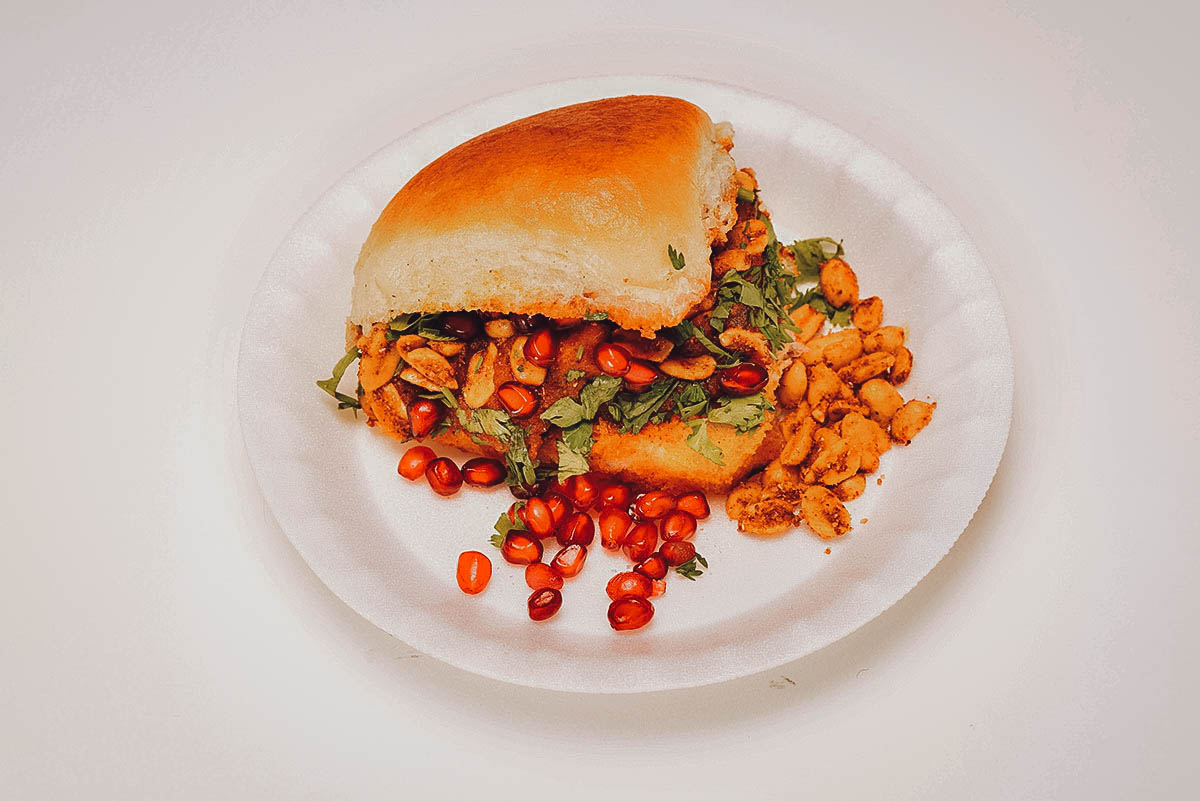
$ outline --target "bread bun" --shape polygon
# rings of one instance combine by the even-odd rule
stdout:
[[[420,171],[395,195],[371,230],[356,265],[350,322],[364,328],[402,313],[476,310],[567,318],[603,311],[620,327],[647,333],[676,323],[710,288],[710,244],[722,239],[735,220],[734,163],[707,113],[682,99],[654,96],[629,96],[587,102],[548,111],[497,128],[459,145]],[[676,271],[667,253],[670,245],[684,255],[685,267]]]

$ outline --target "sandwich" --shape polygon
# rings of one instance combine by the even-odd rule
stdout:
[[[395,194],[371,229],[355,266],[345,356],[322,386],[344,407],[361,408],[367,424],[398,440],[425,439],[504,461],[513,494],[525,497],[547,481],[597,471],[636,486],[722,492],[779,455],[784,439],[776,398],[782,371],[795,353],[801,328],[845,312],[802,286],[842,249],[825,237],[784,246],[777,240],[753,170],[734,163],[732,127],[680,98],[631,95],[576,104],[517,120],[462,143],[424,167]],[[338,391],[339,381],[356,359],[358,381],[353,395]]]

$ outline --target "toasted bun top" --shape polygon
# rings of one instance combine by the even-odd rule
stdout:
[[[371,230],[356,265],[350,322],[365,326],[406,313],[473,309],[509,313],[538,313],[561,319],[602,311],[621,327],[648,332],[677,322],[710,288],[709,248],[735,222],[734,164],[705,111],[681,99],[655,96],[628,96],[587,102],[548,111],[507,124],[463,143],[422,169],[393,198]],[[667,253],[670,244],[684,256],[685,268],[675,270]]]

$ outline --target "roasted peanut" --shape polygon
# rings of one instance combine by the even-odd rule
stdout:
[[[914,399],[908,401],[891,419],[891,435],[894,440],[906,445],[930,422],[935,405]]]
[[[744,515],[748,507],[761,496],[764,490],[764,479],[762,473],[758,473],[746,479],[737,486],[731,490],[726,500],[726,512],[731,519],[739,519]]]
[[[818,334],[824,325],[826,320],[825,316],[809,305],[805,304],[789,313],[792,322],[800,331],[794,335],[796,341],[806,343]]]
[[[841,369],[863,354],[863,341],[860,332],[852,328],[848,328],[818,337],[807,343],[807,350],[800,355],[801,360],[810,365],[823,361],[835,370]]]
[[[766,338],[760,333],[741,328],[727,328],[719,335],[718,340],[723,347],[750,355],[750,360],[761,366],[767,366],[772,360],[770,348]]]
[[[854,326],[864,333],[869,333],[879,328],[882,324],[883,308],[882,300],[876,296],[860,300],[855,306],[852,319]]]
[[[870,473],[878,469],[880,453],[887,449],[886,445],[881,447],[879,441],[880,434],[887,443],[887,435],[878,424],[855,412],[843,417],[838,428],[840,434],[860,456],[859,470]]]
[[[783,373],[779,384],[778,397],[781,404],[787,407],[794,407],[804,401],[806,397],[808,383],[806,365],[797,360],[793,360]]]
[[[399,378],[404,381],[432,392],[440,392],[442,387],[432,381],[416,369],[409,367],[402,370],[399,374]]]
[[[429,347],[441,355],[448,358],[459,355],[465,348],[465,343],[457,341],[431,341]]]
[[[386,336],[387,327],[383,325],[375,325],[368,336],[358,338],[358,344],[361,354],[358,375],[358,379],[365,392],[372,392],[391,381],[402,358],[402,353],[391,345]]]
[[[844,385],[833,370],[824,364],[820,363],[811,366],[808,371],[807,402],[813,409],[830,400],[841,396],[841,392]]]
[[[750,266],[746,252],[739,248],[730,248],[719,253],[712,260],[712,269],[715,276],[721,276],[732,270],[739,271],[744,271]]]
[[[911,373],[913,365],[913,356],[911,352],[907,347],[902,346],[895,351],[895,362],[890,371],[888,378],[893,385],[899,385],[905,382]]]
[[[662,362],[671,354],[675,343],[663,336],[645,337],[633,335],[631,336],[619,336],[614,338],[619,344],[627,350],[632,357],[658,363]]]
[[[850,477],[833,488],[833,492],[842,502],[849,502],[859,497],[864,493],[866,486],[866,480],[864,475],[861,474]]]
[[[903,399],[895,388],[885,380],[877,378],[865,382],[859,391],[859,397],[870,411],[872,419],[882,425],[886,425],[903,405]]]
[[[833,438],[823,443],[810,465],[812,472],[821,483],[828,486],[836,485],[856,474],[859,470],[861,456],[846,440],[834,434]]]
[[[385,433],[405,439],[409,438],[411,431],[406,404],[400,395],[395,384],[389,383],[362,396],[364,409]]]
[[[453,369],[445,357],[430,348],[418,348],[401,355],[403,359],[413,368],[422,374],[439,388],[457,389],[458,385]]]
[[[524,347],[528,336],[519,336],[512,340],[509,356],[509,361],[512,372],[516,381],[520,383],[532,386],[540,386],[545,382],[547,375],[546,369],[535,364],[527,359],[524,354]]]
[[[516,335],[516,329],[514,323],[507,319],[495,319],[484,322],[484,329],[487,336],[493,339],[504,339]]]
[[[817,427],[816,422],[810,417],[806,417],[800,424],[794,433],[786,440],[779,457],[779,461],[790,466],[797,466],[803,464],[806,459],[813,444],[813,436]]]
[[[841,308],[857,302],[859,298],[859,289],[856,275],[850,266],[843,260],[839,258],[833,258],[822,264],[820,272],[820,284],[822,292],[831,305]]]
[[[498,354],[498,349],[495,343],[489,342],[484,350],[478,352],[469,360],[463,393],[463,399],[470,408],[479,408],[485,405],[495,392],[496,388],[495,379],[495,364]]]
[[[838,372],[839,377],[849,385],[860,385],[870,379],[885,373],[897,360],[892,354],[884,352],[875,352],[859,357]]]
[[[754,191],[757,187],[757,182],[754,174],[750,171],[743,168],[735,172],[734,179],[739,188],[745,189],[749,191]]]
[[[884,326],[872,332],[863,338],[863,348],[866,353],[883,352],[894,353],[905,344],[905,333],[903,328],[896,326]]]
[[[812,486],[805,491],[801,503],[801,509],[804,519],[812,530],[823,539],[830,539],[844,534],[850,530],[851,526],[849,513],[838,498],[827,488],[820,486]]]
[[[715,372],[716,361],[711,355],[703,354],[694,357],[666,359],[659,365],[662,372],[666,375],[684,380],[697,381],[709,378]]]

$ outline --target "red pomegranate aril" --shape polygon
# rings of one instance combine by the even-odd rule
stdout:
[[[588,474],[568,477],[562,486],[564,494],[579,511],[586,511],[595,503],[599,494],[599,488],[596,481]]]
[[[641,522],[634,525],[625,538],[623,545],[625,554],[631,561],[638,563],[646,559],[654,553],[657,547],[658,539],[658,533],[656,524],[649,522]]]
[[[547,488],[547,481],[544,480],[531,485],[523,483],[517,484],[510,484],[508,488],[512,496],[520,500],[526,500],[531,497],[543,494]]]
[[[648,598],[652,588],[650,579],[636,572],[628,571],[617,574],[610,579],[606,586],[606,591],[611,600],[619,600],[632,597]]]
[[[567,546],[574,544],[589,545],[593,541],[595,532],[595,525],[591,517],[585,512],[573,512],[565,517],[563,521],[557,529],[557,538],[560,544]]]
[[[467,551],[460,554],[457,562],[456,575],[457,583],[463,592],[469,594],[479,594],[489,583],[492,572],[492,565],[487,556],[477,551]]]
[[[513,564],[532,564],[541,560],[543,553],[543,548],[540,540],[528,532],[524,531],[510,531],[506,536],[501,548],[501,553],[506,562]]]
[[[664,541],[687,540],[693,537],[697,529],[696,519],[688,512],[676,509],[665,516],[661,523],[661,534]]]
[[[463,481],[463,476],[458,466],[451,459],[444,457],[439,457],[430,462],[427,466],[425,471],[426,479],[433,490],[440,495],[447,496],[453,495],[461,488]]]
[[[718,375],[719,384],[727,394],[738,396],[744,396],[753,394],[763,389],[767,383],[768,379],[767,371],[760,366],[752,363],[743,363],[722,370]]]
[[[524,501],[514,501],[507,510],[506,514],[510,522],[515,524],[519,521],[523,524],[525,520],[524,511]]]
[[[495,459],[483,457],[477,457],[469,460],[463,464],[462,471],[464,482],[472,486],[483,487],[496,486],[505,480],[508,471],[502,463]]]
[[[523,348],[524,357],[529,361],[544,368],[552,365],[557,355],[558,343],[552,331],[548,328],[543,328],[528,337]]]
[[[548,504],[542,498],[534,497],[527,500],[523,510],[523,520],[531,533],[539,537],[547,537],[554,533],[553,515]]]
[[[635,391],[640,391],[650,386],[658,377],[658,371],[648,363],[640,361],[632,361],[624,376],[626,387]]]
[[[539,325],[544,324],[545,320],[541,315],[537,315],[517,314],[510,317],[518,333],[524,334],[528,334],[534,331]]]
[[[482,324],[478,315],[470,312],[451,312],[443,315],[440,322],[440,326],[444,334],[460,340],[468,340],[476,337],[482,332]]]
[[[670,494],[661,490],[653,490],[639,496],[632,504],[631,511],[635,517],[641,520],[655,520],[665,516],[676,508],[675,498]]]
[[[554,615],[562,605],[562,596],[560,590],[550,587],[546,587],[534,591],[529,597],[527,604],[530,618],[536,621],[546,620]]]
[[[422,439],[431,433],[441,420],[442,412],[442,405],[430,399],[422,398],[413,402],[408,409],[409,420],[413,436],[417,439]]]
[[[580,317],[572,317],[570,318],[563,318],[552,320],[551,323],[552,327],[557,331],[568,330],[577,326],[582,323],[584,318]]]
[[[602,547],[608,550],[616,550],[622,545],[631,526],[632,521],[627,512],[621,508],[610,507],[601,510],[598,520]]]
[[[651,581],[652,589],[649,597],[653,598],[663,596],[666,591],[666,579],[657,579]]]
[[[599,493],[599,501],[598,505],[600,509],[612,507],[624,508],[628,506],[632,499],[633,495],[632,490],[626,485],[618,483],[612,483],[602,487]]]
[[[706,519],[710,513],[710,508],[704,493],[698,491],[681,495],[677,499],[676,508],[689,513],[697,520]]]
[[[552,559],[550,565],[556,574],[564,578],[573,578],[583,569],[587,554],[587,546],[580,544],[570,544],[561,549]]]
[[[611,626],[614,630],[621,631],[631,630],[643,627],[652,619],[654,612],[654,606],[645,598],[631,597],[611,602],[608,612],[608,618]]]
[[[665,541],[660,548],[659,553],[666,563],[673,567],[683,564],[695,557],[696,551],[695,546],[690,542],[685,540]]]
[[[538,410],[538,396],[528,387],[517,382],[508,382],[501,385],[497,391],[497,397],[503,407],[514,419],[521,419],[531,416]]]
[[[530,589],[537,590],[549,587],[560,590],[563,584],[563,579],[555,573],[551,566],[541,562],[537,562],[528,565],[525,570],[525,580]]]
[[[425,471],[429,464],[437,457],[433,450],[425,446],[413,446],[404,453],[398,463],[398,473],[407,479],[414,481],[425,475]]]
[[[653,554],[643,560],[634,567],[634,571],[652,580],[665,578],[668,567],[666,562],[663,557],[658,554]]]
[[[545,494],[543,497],[551,512],[554,525],[556,529],[571,511],[571,506],[569,501],[560,493],[556,491],[552,491]]]
[[[627,350],[621,346],[611,343],[601,343],[595,350],[594,357],[602,372],[612,377],[623,377],[630,370],[630,356]]]

